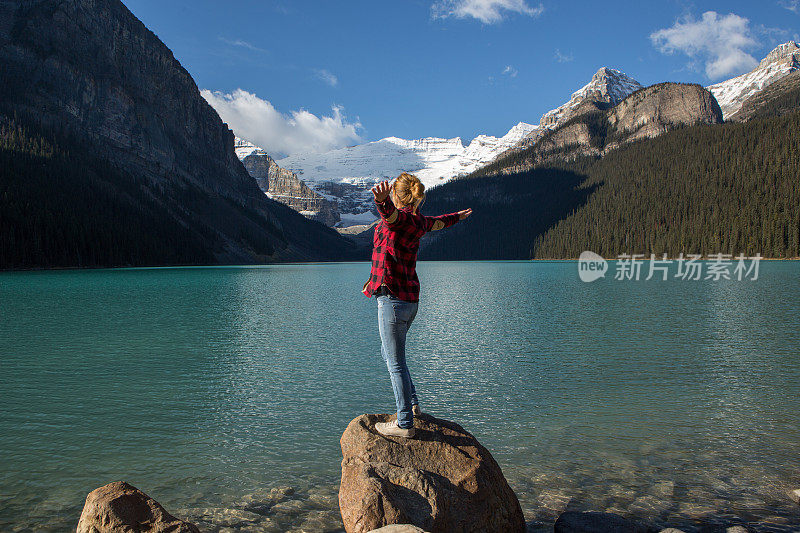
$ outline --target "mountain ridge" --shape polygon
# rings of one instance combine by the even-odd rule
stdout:
[[[735,77],[706,87],[717,99],[723,112],[723,116],[726,120],[740,109],[744,101],[790,73],[800,68],[800,46],[793,39],[775,47],[763,58],[755,68],[748,72]]]
[[[580,155],[573,160],[556,159],[528,169],[503,175],[472,175],[456,179],[430,191],[425,207],[434,213],[449,212],[466,205],[473,208],[473,216],[449,230],[426,235],[420,248],[420,260],[444,260],[575,259],[586,249],[612,259],[623,253],[674,257],[698,253],[706,256],[718,253],[776,258],[797,258],[800,254],[800,183],[797,179],[800,165],[796,150],[800,129],[800,90],[794,86],[792,97],[767,113],[745,122],[702,123],[675,128],[662,134],[622,145],[602,158]],[[793,110],[785,112],[785,103],[793,102]]]
[[[133,198],[147,198],[155,204],[140,213],[169,233],[191,232],[195,250],[206,249],[215,263],[256,263],[293,260],[319,260],[341,258],[352,248],[351,243],[326,226],[306,219],[287,207],[264,196],[234,153],[234,134],[201,95],[193,79],[165,44],[118,0],[83,0],[79,2],[60,2],[53,0],[25,0],[0,4],[0,62],[4,74],[0,89],[0,113],[9,123],[8,132],[31,124],[36,138],[52,139],[67,155],[96,158],[96,165],[113,165],[106,178],[83,182],[80,175],[70,175],[75,182],[70,190],[60,191],[63,199],[79,204],[99,193],[91,187],[102,187],[116,196],[108,201],[130,203]],[[93,250],[93,264],[80,261],[72,266],[120,266],[138,264],[136,253],[142,246],[125,227],[105,228],[104,232],[119,232],[114,250]],[[32,208],[39,222],[21,219],[8,222],[5,231],[30,230],[28,246],[33,246],[38,231],[51,235],[63,231],[48,213]],[[19,167],[17,176],[5,175],[0,185],[21,203],[38,194],[19,181],[22,175],[34,180],[35,169]],[[102,205],[88,204],[88,212],[69,215],[67,206],[60,208],[63,215],[103,221]],[[167,250],[171,262],[192,263],[192,255]],[[67,256],[51,257],[36,255],[50,266],[66,266]],[[134,187],[137,194],[124,196],[124,187]],[[156,255],[148,253],[149,261],[159,262]],[[44,181],[40,186],[46,188],[57,183]],[[80,239],[80,232],[63,238]],[[14,139],[4,139],[7,148]],[[139,208],[129,205],[132,214]]]
[[[601,157],[625,144],[644,138],[652,138],[675,128],[700,122],[714,124],[723,122],[721,109],[712,94],[698,83],[663,82],[636,90],[612,107],[606,102],[583,101],[569,119],[534,139],[525,139],[521,145],[504,153],[493,162],[474,172],[471,176],[486,176],[517,173],[528,170],[538,165],[557,160],[571,160],[580,156]]]

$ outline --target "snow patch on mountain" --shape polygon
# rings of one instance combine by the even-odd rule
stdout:
[[[310,186],[314,188],[321,182],[334,182],[369,185],[381,180],[393,178],[403,172],[416,174],[427,188],[443,183],[454,177],[469,173],[490,161],[499,153],[512,146],[538,127],[521,121],[501,137],[478,135],[465,147],[460,137],[449,139],[434,137],[410,140],[394,137],[389,137],[371,142],[321,153],[305,153],[292,155],[277,161],[280,166],[294,172]]]
[[[745,100],[774,82],[800,67],[800,46],[793,40],[780,45],[775,48],[760,62],[758,66],[749,72],[733,78],[706,87],[716,98],[722,110],[724,120],[739,110]]]
[[[234,146],[235,152],[240,161],[246,157],[254,153],[256,153],[268,155],[263,149],[255,145],[248,141],[235,136],[234,139]]]
[[[637,90],[643,88],[639,82],[621,71],[606,67],[601,67],[592,77],[590,82],[571,94],[570,100],[557,108],[547,112],[541,117],[540,128],[554,127],[569,119],[573,110],[586,101],[603,101],[615,105]]]

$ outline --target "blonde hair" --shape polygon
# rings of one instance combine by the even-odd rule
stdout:
[[[393,199],[398,203],[398,207],[404,207],[412,204],[416,201],[425,197],[425,187],[416,175],[403,172],[394,181],[392,189]]]

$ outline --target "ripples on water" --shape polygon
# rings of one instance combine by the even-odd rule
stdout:
[[[62,531],[75,528],[87,492],[121,478],[147,492],[174,514],[197,522],[203,530],[282,531],[341,531],[337,497],[341,456],[337,441],[348,421],[363,412],[391,412],[395,403],[380,351],[375,301],[358,292],[369,273],[368,262],[219,268],[135,269],[12,273],[0,274],[0,348],[2,352],[0,530]],[[607,510],[695,532],[703,524],[746,523],[756,531],[798,531],[800,509],[787,494],[800,486],[800,384],[800,263],[763,262],[758,281],[578,281],[575,263],[483,262],[423,262],[418,265],[422,286],[420,309],[408,337],[408,360],[424,410],[461,423],[491,450],[520,499],[531,530],[548,529],[561,510]]]

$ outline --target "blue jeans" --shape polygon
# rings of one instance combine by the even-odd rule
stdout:
[[[413,427],[413,419],[412,406],[418,404],[415,388],[408,369],[405,356],[406,334],[417,313],[418,303],[405,301],[390,294],[377,296],[378,308],[378,323],[381,340],[381,352],[389,372],[396,402],[398,427],[409,428]]]

